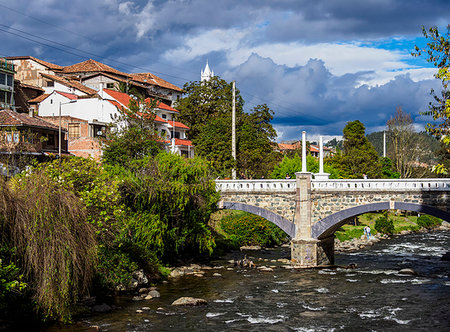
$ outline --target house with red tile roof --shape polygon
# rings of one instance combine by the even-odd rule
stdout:
[[[62,66],[30,56],[12,56],[6,58],[13,62],[17,72],[17,78],[23,83],[40,87],[52,87],[55,81],[54,75],[72,83],[72,85],[79,84],[77,89],[81,90],[81,85],[99,92],[103,88],[121,90],[130,94],[136,92],[141,96],[157,98],[166,104],[172,106],[182,96],[182,89],[174,85],[151,73],[127,73],[114,68],[98,61],[91,59],[68,66]],[[86,94],[92,94],[92,92]]]
[[[57,155],[59,152],[59,127],[38,117],[29,116],[28,114],[20,113],[7,109],[0,109],[0,174],[7,176],[14,175],[24,168],[26,160],[35,159],[39,161],[47,160],[49,155]],[[64,140],[65,130],[62,128],[61,152],[67,155],[67,142]]]
[[[64,67],[45,61],[41,60],[31,56],[11,56],[6,58],[13,63],[16,69],[16,78],[22,83],[34,86],[40,87],[44,87],[44,80],[40,74],[43,73],[53,75],[61,71]]]
[[[285,153],[297,151],[301,151],[301,141],[296,141],[298,142],[288,143],[277,143],[276,150],[280,152]],[[310,144],[309,147],[309,153],[314,157],[319,157],[319,147],[318,145]],[[326,157],[333,154],[335,152],[330,148],[323,146],[324,156]]]

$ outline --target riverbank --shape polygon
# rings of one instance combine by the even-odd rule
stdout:
[[[345,241],[341,241],[337,238],[335,238],[335,252],[353,252],[364,248],[372,245],[383,240],[388,239],[392,237],[405,235],[415,233],[426,233],[431,231],[442,230],[450,230],[450,223],[443,221],[441,225],[436,227],[428,228],[423,228],[416,230],[403,230],[398,233],[390,235],[379,233],[374,234],[368,239],[363,235],[359,238],[354,238]]]

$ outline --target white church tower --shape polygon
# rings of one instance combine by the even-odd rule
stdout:
[[[206,63],[205,69],[201,71],[201,81],[208,81],[214,76],[214,72],[212,71],[211,70],[208,63],[208,59]]]

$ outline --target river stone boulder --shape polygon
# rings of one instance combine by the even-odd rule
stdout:
[[[134,271],[132,274],[133,279],[137,280],[138,286],[143,285],[149,284],[148,283],[148,279],[143,270],[142,269],[140,270]]]
[[[154,298],[158,298],[160,297],[160,293],[156,290],[152,290],[150,291],[149,291],[148,295],[152,296]]]
[[[408,275],[415,275],[417,274],[414,270],[409,268],[404,268],[406,269],[402,269],[397,273],[401,274]]]
[[[203,299],[190,297],[181,297],[173,302],[172,305],[175,306],[193,306],[206,305],[207,303],[207,301]]]
[[[450,223],[446,221],[444,221],[441,223],[441,227],[448,229],[450,229]]]
[[[100,305],[95,305],[92,307],[92,311],[100,313],[106,313],[111,311],[112,310],[111,306],[108,305],[104,303]]]
[[[240,249],[241,251],[246,250],[261,250],[261,246],[255,245],[253,246],[241,246]]]

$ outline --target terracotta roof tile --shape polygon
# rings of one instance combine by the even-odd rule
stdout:
[[[159,101],[157,101],[156,104],[156,108],[157,108],[173,112],[179,113],[179,111]],[[154,100],[150,98],[146,98],[145,101],[150,103],[154,101]]]
[[[175,128],[186,129],[190,129],[189,127],[180,122],[175,121]],[[173,126],[173,121],[168,120],[167,123],[168,123],[170,128],[174,127]]]
[[[175,90],[180,92],[183,90],[182,89],[170,83],[151,73],[131,73],[130,75],[132,76],[133,80],[143,83],[160,86],[164,88]]]
[[[175,138],[175,145],[192,146],[193,146],[192,142],[189,140],[183,139],[179,139]]]
[[[125,107],[128,107],[131,97],[128,94],[114,90],[108,89],[103,89],[103,91],[116,100]]]
[[[64,67],[62,70],[63,73],[75,73],[98,72],[104,72],[111,73],[123,76],[130,77],[128,73],[121,72],[109,66],[99,62],[92,59],[90,59],[83,62],[78,63],[73,65]]]
[[[55,90],[56,93],[60,94],[65,97],[71,100],[77,100],[78,98],[78,96],[74,94],[60,91]]]
[[[28,103],[39,103],[46,99],[50,94],[43,94],[41,95],[36,97],[32,99],[28,100]]]
[[[7,57],[7,59],[12,60],[24,60],[29,59],[34,61],[46,67],[55,71],[60,71],[64,68],[63,67],[46,61],[39,59],[36,58],[32,56],[10,56],[12,57]]]
[[[0,110],[0,127],[3,126],[32,127],[43,128],[47,129],[58,130],[58,126],[56,126],[38,117],[31,117],[26,114],[22,113],[15,112],[10,110]]]
[[[58,76],[42,73],[40,73],[42,77],[48,78],[64,85],[70,87],[74,88],[80,91],[89,95],[93,95],[97,94],[97,91],[86,86],[75,80],[71,80]]]

